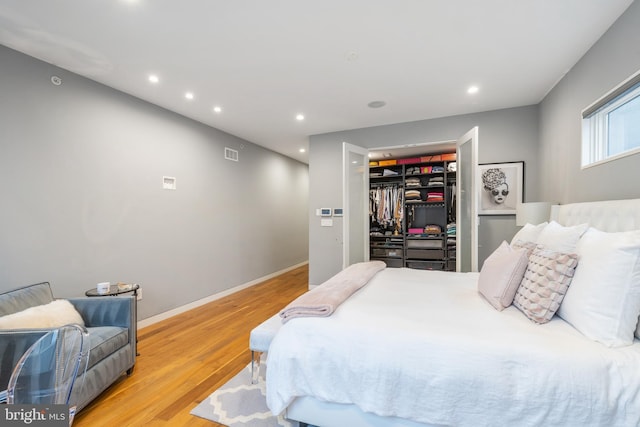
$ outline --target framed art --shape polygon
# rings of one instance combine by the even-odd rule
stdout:
[[[524,200],[523,199],[524,161],[517,162],[501,163],[481,164],[478,166],[479,198],[478,196],[479,204],[478,215],[515,215],[516,211],[516,205]]]

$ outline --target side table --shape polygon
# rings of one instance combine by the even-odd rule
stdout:
[[[86,291],[85,294],[88,297],[96,297],[115,296],[132,292],[136,302],[135,306],[136,306],[135,320],[136,334],[136,345],[138,341],[137,334],[137,292],[140,287],[139,284],[123,284],[119,284],[111,285],[108,293],[99,293],[95,287]],[[136,346],[136,356],[140,356],[140,354],[137,350],[137,344]]]
[[[96,288],[89,289],[84,293],[88,297],[93,297],[114,296],[128,293],[133,291],[133,295],[137,297],[137,292],[140,287],[138,284],[128,284],[123,286],[117,284],[115,285],[111,285],[108,293],[99,293]]]

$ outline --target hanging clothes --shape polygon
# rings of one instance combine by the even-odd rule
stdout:
[[[403,194],[398,184],[385,184],[370,189],[369,198],[369,211],[371,222],[376,223],[381,227],[393,229],[400,229],[403,216],[403,202],[402,198]]]

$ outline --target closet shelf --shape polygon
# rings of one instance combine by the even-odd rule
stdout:
[[[414,200],[405,200],[405,204],[410,205],[427,205],[431,207],[444,207],[444,202],[442,201],[434,201]]]

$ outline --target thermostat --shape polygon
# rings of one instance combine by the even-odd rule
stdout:
[[[320,216],[327,217],[333,216],[332,215],[332,209],[330,208],[321,208],[320,211]]]
[[[333,211],[333,216],[335,216],[339,217],[343,216],[343,209],[341,208],[334,208]]]

